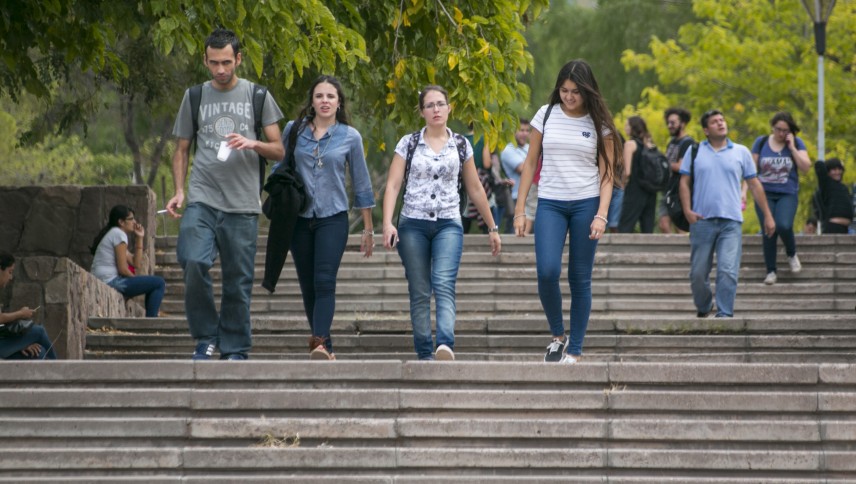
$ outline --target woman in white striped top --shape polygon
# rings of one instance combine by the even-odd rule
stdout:
[[[622,143],[590,67],[584,60],[572,60],[560,70],[548,104],[540,108],[531,121],[530,148],[523,167],[514,219],[514,227],[518,236],[524,236],[524,206],[539,156],[544,155],[538,191],[538,205],[534,232],[539,295],[552,335],[544,361],[574,363],[580,360],[583,342],[592,304],[591,283],[596,246],[605,230],[615,174],[621,159]],[[569,233],[568,278],[571,290],[570,331],[569,339],[565,337],[562,309],[562,297],[559,282],[564,244]]]

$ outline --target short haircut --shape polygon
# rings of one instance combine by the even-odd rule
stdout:
[[[524,117],[519,117],[519,125],[527,125],[531,124],[529,119]]]
[[[691,113],[687,110],[682,108],[676,107],[671,107],[665,111],[664,115],[664,119],[668,122],[668,118],[672,115],[677,115],[682,123],[687,124],[691,119]]]
[[[222,49],[231,44],[235,57],[240,51],[240,43],[235,33],[229,29],[217,28],[206,39],[204,45],[206,53],[208,48],[210,47],[214,49]]]
[[[724,118],[724,114],[720,110],[716,109],[712,109],[705,112],[702,116],[700,120],[701,125],[704,129],[708,127],[708,121],[710,117],[717,115],[722,115]]]

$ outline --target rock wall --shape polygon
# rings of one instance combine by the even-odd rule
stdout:
[[[145,311],[142,305],[142,296],[126,303],[122,295],[90,274],[72,261],[64,257],[35,256],[17,258],[12,282],[4,290],[0,299],[4,311],[13,311],[23,306],[39,308],[33,320],[43,325],[54,343],[59,359],[83,359],[87,324],[90,317],[144,317]]]
[[[98,232],[107,222],[110,209],[117,204],[127,205],[134,210],[136,219],[142,223],[146,230],[144,245],[147,261],[144,269],[146,274],[152,274],[155,262],[154,253],[157,223],[155,194],[146,186],[65,186],[54,186],[0,187],[0,250],[13,254],[16,258],[28,256],[43,256],[66,257],[87,270],[91,267],[92,256],[89,248]]]
[[[146,186],[34,186],[18,187],[0,186],[0,250],[15,255],[16,263],[13,281],[0,294],[0,305],[3,311],[17,310],[20,306],[41,307],[34,320],[43,325],[52,339],[56,338],[55,347],[60,358],[82,359],[85,346],[86,327],[89,317],[143,317],[142,296],[126,303],[120,294],[88,273],[93,258],[89,248],[100,229],[107,223],[110,208],[119,203],[133,208],[136,218],[146,229],[144,244],[145,261],[139,273],[153,274],[155,265],[155,238],[157,223],[155,194]]]

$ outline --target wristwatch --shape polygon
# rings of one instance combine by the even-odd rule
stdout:
[[[498,232],[499,228],[499,226],[497,225],[495,225],[491,228],[489,228],[488,233],[491,233]]]

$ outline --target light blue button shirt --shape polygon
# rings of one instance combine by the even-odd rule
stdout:
[[[295,151],[296,170],[304,184],[307,197],[307,209],[298,215],[307,218],[315,217],[320,218],[328,217],[349,209],[348,198],[344,174],[349,170],[354,194],[353,208],[359,209],[375,207],[375,200],[368,169],[364,154],[361,135],[354,127],[338,123],[330,127],[321,140],[316,140],[310,128],[305,126],[298,135]],[[288,135],[294,122],[290,121],[282,132],[282,142],[287,153]],[[276,169],[281,162],[274,165],[272,169]]]
[[[700,143],[695,161],[694,177],[692,187],[692,210],[705,218],[721,218],[743,222],[741,206],[741,180],[755,178],[757,174],[754,162],[747,147],[728,140],[726,146],[716,152],[706,139]],[[687,149],[679,170],[682,175],[690,175],[690,164],[693,150]]]

